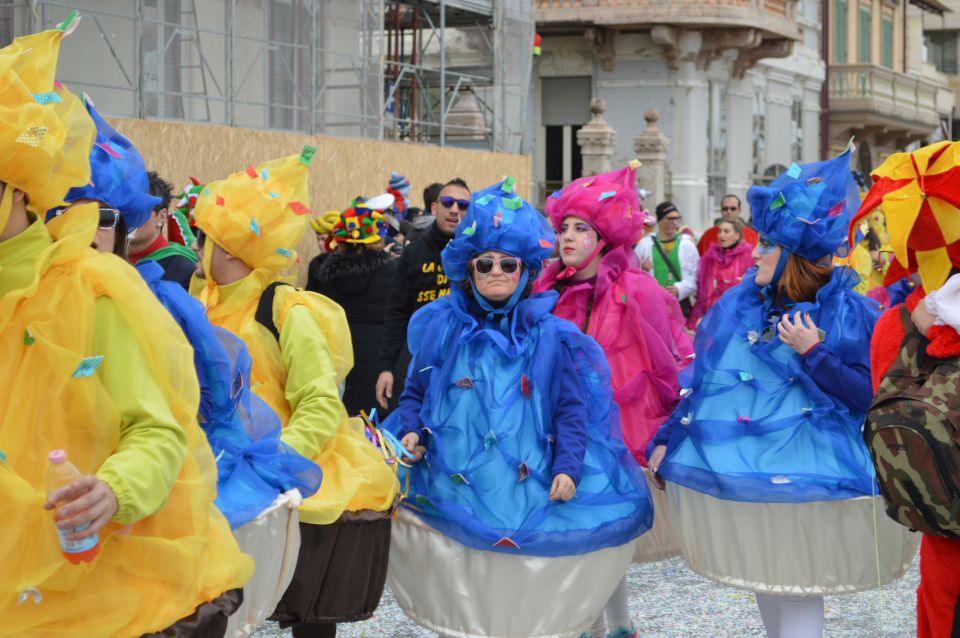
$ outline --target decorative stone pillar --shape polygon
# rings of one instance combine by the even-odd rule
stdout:
[[[591,120],[577,131],[577,142],[581,149],[582,161],[582,175],[587,176],[597,175],[612,170],[611,162],[615,149],[617,136],[615,132],[603,118],[606,107],[605,101],[601,98],[593,98],[590,103]]]
[[[753,79],[749,77],[734,77],[727,82],[726,93],[727,138],[726,161],[726,171],[727,191],[745,201],[745,195],[752,183],[753,155],[753,108],[754,92]],[[715,202],[719,207],[723,193],[716,193]],[[746,212],[745,204],[742,209]]]
[[[670,140],[656,127],[660,116],[656,109],[651,108],[643,114],[647,125],[646,129],[634,136],[634,146],[635,156],[642,164],[637,170],[639,187],[652,192],[645,204],[647,208],[652,209],[660,202],[664,200],[667,191],[666,178],[667,173],[666,164],[666,156]]]
[[[712,214],[707,208],[708,184],[707,174],[708,162],[708,152],[705,134],[708,118],[708,83],[703,73],[697,66],[697,60],[702,44],[702,34],[698,31],[682,31],[677,38],[677,70],[671,74],[674,85],[674,147],[671,164],[673,200],[684,218],[684,223],[695,229],[708,228],[712,223]]]

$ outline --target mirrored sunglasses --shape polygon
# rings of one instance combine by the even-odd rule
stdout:
[[[452,209],[456,203],[460,211],[466,211],[469,206],[469,200],[460,199],[448,196],[439,197],[439,201],[444,208]]]
[[[510,257],[497,259],[482,257],[484,258],[476,258],[473,262],[476,272],[480,274],[487,274],[491,273],[495,264],[499,266],[500,271],[505,274],[512,274],[518,270],[520,263],[519,259]]]

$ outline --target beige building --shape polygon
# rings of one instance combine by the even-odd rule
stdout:
[[[937,140],[951,138],[955,95],[950,78],[929,61],[930,50],[925,50],[923,39],[925,25],[944,24],[949,20],[960,28],[960,20],[949,15],[950,8],[936,0],[829,0],[829,14],[826,27],[829,97],[828,120],[829,144],[832,151],[842,149],[853,135],[859,148],[855,166],[866,174],[880,164],[888,154]],[[943,70],[956,72],[956,46],[954,38],[952,65],[942,57],[943,47],[933,47],[934,56]]]
[[[535,157],[541,188],[547,191],[578,176],[581,161],[574,141],[576,130],[589,119],[589,99],[596,96],[606,101],[605,119],[618,134],[613,164],[623,164],[634,156],[634,136],[645,128],[643,113],[651,107],[659,111],[658,127],[669,140],[664,194],[679,206],[685,223],[698,230],[709,226],[717,215],[721,197],[728,191],[743,196],[753,182],[792,163],[818,160],[820,153],[820,101],[825,69],[822,62],[818,0],[673,0],[665,3],[648,0],[535,0],[537,29],[543,40],[543,54],[538,63],[532,106],[541,114],[539,155]]]

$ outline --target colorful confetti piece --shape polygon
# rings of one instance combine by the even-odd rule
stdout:
[[[513,210],[520,210],[523,204],[523,200],[517,196],[513,198],[504,198],[503,202],[503,206],[508,209]]]
[[[16,138],[16,142],[30,146],[34,148],[38,146],[48,131],[47,127],[40,125],[31,125],[22,133]]]
[[[104,358],[103,354],[97,356],[87,357],[81,360],[77,367],[71,375],[71,377],[76,378],[88,377],[92,375]]]
[[[285,257],[290,257],[294,255],[294,251],[289,249],[280,247],[275,250],[275,253]]]
[[[616,195],[616,191],[605,191],[600,194],[598,198],[598,201],[602,201],[608,198],[612,197]]]
[[[493,547],[508,547],[519,550],[520,546],[516,542],[511,539],[507,537],[503,537],[495,543],[494,543]]]
[[[472,224],[468,227],[464,228],[462,232],[462,236],[471,236],[475,234],[477,225],[475,219]]]
[[[501,190],[505,192],[510,193],[514,192],[515,184],[515,178],[509,175],[504,181],[502,185]]]
[[[94,145],[99,148],[105,152],[111,157],[118,159],[122,159],[122,155],[118,152],[107,142],[99,142]]]
[[[259,237],[261,233],[261,228],[259,224],[255,218],[251,218],[249,225],[249,229],[255,236]]]
[[[310,209],[300,202],[296,201],[288,203],[288,207],[297,215],[305,215],[311,213]]]
[[[33,96],[35,101],[39,104],[44,105],[52,103],[62,102],[62,98],[58,93],[54,92],[48,92],[46,93],[35,93]]]
[[[801,167],[797,163],[793,163],[787,171],[787,175],[792,179],[796,179],[800,177],[801,173]]]

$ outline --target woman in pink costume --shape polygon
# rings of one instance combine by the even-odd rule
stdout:
[[[755,264],[751,254],[755,247],[743,239],[743,222],[734,220],[720,222],[718,229],[718,243],[713,243],[701,258],[697,279],[697,300],[687,322],[687,328],[692,331],[696,330],[698,324],[709,309],[729,289],[740,283],[745,272]]]
[[[637,195],[635,167],[629,166],[615,172],[578,179],[548,198],[546,212],[558,233],[559,260],[549,265],[535,284],[534,291],[557,290],[561,295],[552,313],[575,323],[581,330],[594,338],[604,350],[611,370],[615,402],[620,406],[623,440],[648,476],[644,448],[662,423],[669,416],[678,399],[678,373],[691,361],[692,341],[684,330],[684,320],[677,300],[641,269],[632,247],[640,238],[644,221]],[[659,560],[677,552],[663,512],[656,504],[654,528],[639,544],[635,557],[642,560]],[[616,628],[610,635],[631,636],[632,630],[626,608],[626,589],[623,581],[607,608],[609,624]]]

